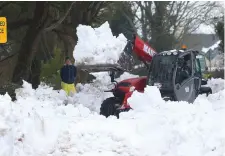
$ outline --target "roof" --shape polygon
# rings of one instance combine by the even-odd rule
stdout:
[[[212,50],[212,51],[219,47],[219,45],[221,41],[220,40],[218,41],[209,47],[204,47],[202,48],[202,52],[206,53],[210,50]]]
[[[181,47],[181,45],[185,44],[187,47],[188,48],[194,49],[198,51],[201,51],[203,47],[209,47],[216,43],[216,42],[220,40],[219,39],[215,34],[188,34],[183,37],[183,41],[182,39],[178,44],[179,47]]]

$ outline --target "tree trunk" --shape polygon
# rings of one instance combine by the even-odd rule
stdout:
[[[154,2],[155,6],[155,14],[153,16],[153,20],[149,22],[151,22],[152,31],[151,34],[152,40],[151,38],[151,43],[156,50],[157,51],[159,52],[164,50],[168,48],[167,47],[163,47],[161,44],[169,41],[166,41],[166,37],[167,39],[169,34],[166,31],[166,29],[163,23],[164,23],[164,19],[166,15],[167,9],[166,11],[167,5],[170,3],[166,2]]]
[[[15,66],[17,59],[18,55],[16,54],[11,55],[13,56],[8,57],[5,59],[1,61],[0,62],[0,86],[2,86],[9,83],[9,81],[10,83],[12,78],[13,72],[13,70],[11,70],[15,68]]]
[[[32,84],[32,88],[36,89],[36,87],[37,89],[40,83],[41,66],[41,61],[39,59],[35,58],[34,59],[32,62],[31,68],[31,72],[30,76],[28,80],[28,82],[31,82]]]
[[[24,80],[27,81],[29,78],[30,69],[33,58],[37,50],[36,46],[37,46],[42,28],[43,24],[43,17],[45,9],[45,3],[47,2],[42,1],[40,2],[36,2],[36,7],[34,12],[34,16],[32,22],[29,27],[26,34],[24,39],[19,50],[19,54],[17,63],[14,71],[13,76],[12,82],[19,84],[21,84],[23,79]]]

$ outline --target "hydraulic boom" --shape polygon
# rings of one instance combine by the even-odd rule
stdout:
[[[146,64],[146,63],[150,63],[152,60],[153,56],[157,53],[149,44],[145,42],[136,35],[134,35],[133,40],[128,42],[127,46],[125,47],[125,51],[129,53],[134,52],[137,57]]]

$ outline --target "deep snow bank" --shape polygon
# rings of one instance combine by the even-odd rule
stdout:
[[[135,92],[129,100],[134,110],[120,115],[122,119],[118,120],[114,117],[105,118],[97,113],[84,106],[82,103],[85,99],[97,102],[87,107],[91,107],[98,102],[95,98],[93,93],[89,92],[92,96],[86,95],[75,97],[80,99],[79,103],[74,100],[75,104],[64,106],[63,101],[65,97],[64,93],[56,91],[46,85],[42,85],[36,90],[31,89],[31,84],[24,83],[24,88],[17,90],[17,102],[11,102],[8,95],[0,96],[0,156],[40,156],[44,155],[49,156],[73,156],[71,155],[84,156],[104,155],[111,156],[150,156],[154,155],[175,156],[188,156],[192,155],[201,156],[222,156],[224,153],[225,140],[224,129],[225,110],[224,101],[225,94],[224,90],[218,90],[213,94],[208,97],[202,95],[198,97],[194,104],[188,104],[185,102],[166,102],[161,99],[159,92],[156,87],[147,87],[143,94]],[[80,93],[86,93],[86,88],[95,89],[98,83],[105,83],[107,78],[102,75],[91,86],[83,85]],[[217,80],[213,79],[213,84],[217,84]],[[104,95],[100,94],[100,97]]]
[[[219,78],[217,79],[211,78],[213,79],[209,79],[206,86],[210,86],[212,88],[212,92],[214,93],[219,92],[219,91],[224,90],[225,83],[224,79]]]
[[[193,104],[189,104],[185,102],[166,102],[162,100],[159,90],[155,87],[146,87],[144,94],[136,92],[133,95],[128,101],[135,110],[122,115],[122,119],[128,119],[133,118],[137,121],[136,127],[143,135],[142,141],[147,143],[142,145],[143,150],[154,155],[161,155],[178,156],[199,155],[204,156],[223,155],[225,148],[225,126],[220,124],[225,121],[225,107],[224,103],[225,99],[225,91],[223,90],[215,94],[209,96],[208,98],[203,95],[199,96]]]
[[[73,54],[76,61],[76,64],[103,64],[108,63],[112,64],[117,63],[117,62],[127,43],[127,40],[123,34],[121,34],[117,37],[113,35],[109,26],[108,22],[106,22],[97,28],[93,28],[90,26],[83,25],[79,25],[77,28],[77,32],[78,40],[77,45],[75,46]]]

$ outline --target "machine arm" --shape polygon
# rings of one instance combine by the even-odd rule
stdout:
[[[125,47],[125,51],[132,51],[136,54],[139,59],[145,63],[147,63],[151,62],[152,58],[156,53],[156,51],[150,46],[141,39],[136,35],[134,35],[133,40],[128,42],[127,46]]]

